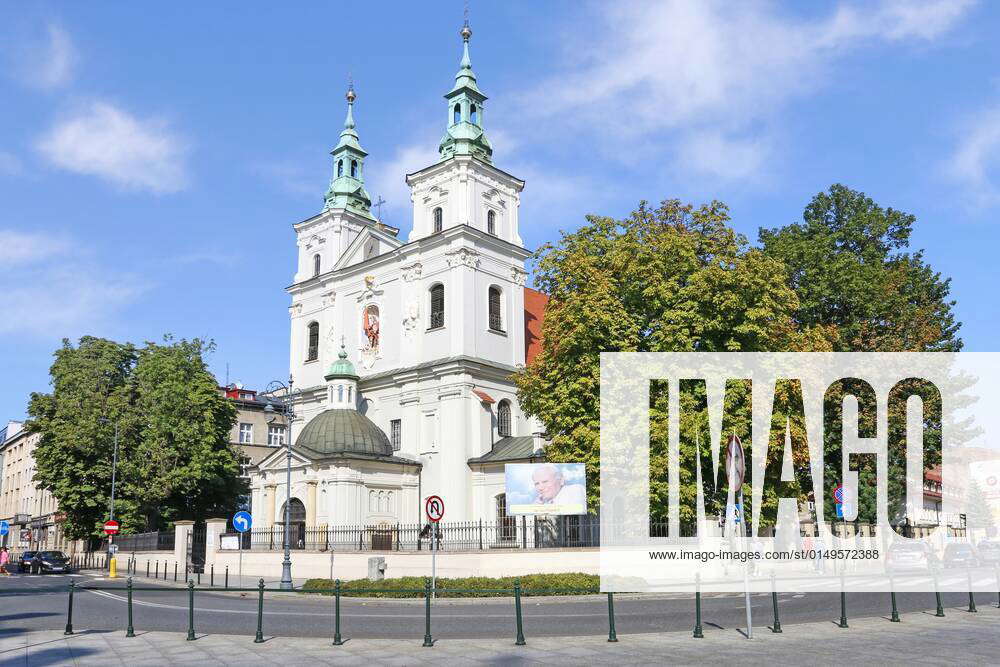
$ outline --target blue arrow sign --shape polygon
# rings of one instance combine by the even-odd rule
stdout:
[[[836,506],[836,514],[837,518],[843,518],[844,516],[844,507],[843,503],[837,503]]]
[[[0,521],[0,536],[6,536],[10,530],[8,521]]]
[[[243,533],[251,530],[252,524],[252,518],[251,514],[245,511],[240,511],[233,516],[233,526],[238,532]]]

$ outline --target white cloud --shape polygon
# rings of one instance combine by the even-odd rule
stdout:
[[[108,270],[96,265],[87,258],[88,249],[70,239],[46,234],[21,232],[9,229],[0,229],[0,280],[5,286],[0,292],[0,335],[27,335],[56,340],[65,336],[74,337],[104,324],[148,288],[141,278]]]
[[[7,37],[14,47],[7,56],[13,68],[13,75],[26,85],[40,89],[49,90],[63,86],[69,82],[78,58],[77,52],[67,31],[56,24],[50,23],[45,26],[43,35],[38,33],[37,26],[18,35],[8,33]]]
[[[695,160],[685,168],[704,168],[705,175],[742,179],[749,168],[768,165],[779,113],[793,100],[822,87],[830,80],[830,67],[839,56],[873,43],[934,39],[953,27],[968,11],[970,0],[885,0],[878,5],[842,3],[831,13],[817,17],[794,16],[780,10],[774,3],[735,3],[719,0],[692,2],[678,0],[667,2],[596,4],[597,17],[584,14],[580,20],[597,26],[565,37],[566,64],[527,90],[518,106],[528,111],[524,131],[536,130],[549,136],[565,127],[593,134],[594,147],[621,160],[624,145],[675,153],[679,150]],[[734,151],[733,155],[694,155],[691,151],[697,148]]]
[[[66,239],[51,235],[35,234],[6,229],[0,229],[0,266],[5,266],[29,264],[40,262],[65,253],[69,250],[70,245]]]
[[[973,199],[972,203],[979,206],[989,206],[1000,202],[1000,188],[996,181],[1000,176],[1000,104],[977,116],[964,129],[955,151],[944,166],[946,175],[967,189]]]
[[[146,190],[157,193],[168,193],[183,189],[188,183],[185,160],[186,144],[160,119],[140,119],[106,102],[96,101],[56,124],[38,141],[37,148],[52,164],[73,172],[97,176],[128,189]]]
[[[301,161],[294,162],[286,160],[256,164],[252,170],[265,180],[276,185],[283,191],[297,197],[311,197],[317,202],[321,202],[324,191],[325,192],[323,179],[305,167]]]

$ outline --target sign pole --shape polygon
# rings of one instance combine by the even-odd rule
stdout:
[[[239,563],[238,567],[239,573],[238,572],[239,582],[239,587],[243,589],[242,572],[242,532],[239,536]]]
[[[436,600],[436,557],[438,546],[438,537],[437,533],[438,529],[438,523],[433,521],[432,542],[433,540],[432,549],[432,597]]]
[[[439,545],[439,528],[438,524],[443,517],[444,511],[444,502],[439,496],[433,495],[427,498],[425,502],[425,511],[428,519],[432,524],[431,538],[432,542],[431,546],[432,558],[432,586],[431,597],[436,598],[436,556]]]

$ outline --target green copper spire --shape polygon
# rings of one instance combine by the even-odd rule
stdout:
[[[343,130],[338,144],[331,153],[334,158],[334,176],[325,195],[323,211],[334,209],[346,209],[364,217],[374,220],[370,212],[371,200],[363,185],[363,174],[364,162],[367,152],[361,147],[353,115],[353,105],[358,96],[350,83],[346,96],[348,107]]]
[[[338,360],[331,365],[325,377],[326,380],[341,378],[347,378],[356,380],[359,379],[353,365],[349,359],[343,342],[338,356]]]
[[[463,39],[463,54],[453,88],[445,96],[448,107],[448,126],[438,149],[442,160],[457,155],[470,155],[488,162],[492,162],[492,147],[485,135],[483,128],[484,103],[487,98],[478,87],[476,77],[472,69],[469,51],[469,43],[472,33],[467,20],[459,33]]]

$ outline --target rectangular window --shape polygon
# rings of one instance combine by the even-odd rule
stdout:
[[[245,479],[249,479],[249,474],[248,469],[252,464],[251,458],[247,457],[240,457],[240,477]]]
[[[239,444],[252,444],[253,440],[253,425],[249,423],[240,423],[239,428]]]
[[[273,446],[280,446],[285,444],[286,432],[286,427],[283,425],[268,425],[268,433],[267,444]]]
[[[390,421],[390,425],[392,450],[398,452],[401,448],[401,419],[395,419]]]

